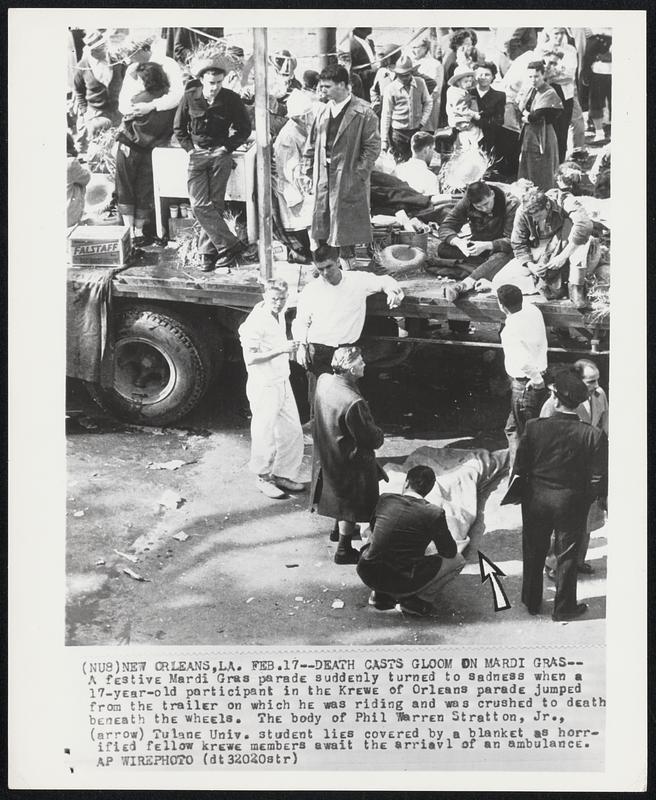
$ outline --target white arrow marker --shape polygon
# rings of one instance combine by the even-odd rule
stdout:
[[[502,570],[480,551],[478,553],[481,578],[482,583],[489,579],[493,589],[493,596],[495,612],[509,609],[511,605],[500,581],[498,576],[505,576]]]

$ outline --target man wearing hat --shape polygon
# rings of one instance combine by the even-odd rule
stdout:
[[[201,227],[198,248],[202,258],[201,271],[211,271],[216,267],[234,267],[238,261],[251,261],[254,257],[253,251],[245,246],[231,231],[225,221],[223,214],[226,187],[233,167],[232,152],[247,140],[251,132],[251,124],[244,104],[236,93],[221,87],[230,64],[225,58],[218,56],[192,62],[192,68],[201,85],[189,86],[184,93],[176,114],[174,132],[180,144],[190,155],[188,171],[188,191],[195,218]]]
[[[90,139],[96,133],[120,123],[119,97],[126,69],[124,63],[112,63],[109,58],[106,34],[98,30],[87,31],[83,38],[84,48],[82,57],[76,66],[73,80],[79,113],[83,117],[87,135]]]
[[[395,78],[385,89],[383,93],[380,129],[382,149],[387,150],[392,148],[397,159],[404,161],[411,157],[410,141],[414,133],[426,127],[431,115],[433,102],[423,79],[413,75],[414,66],[410,57],[402,56],[397,62],[394,68]]]
[[[177,62],[173,59],[166,56],[159,58],[153,56],[151,47],[154,37],[147,37],[142,39],[132,39],[124,50],[124,63],[128,64],[127,69],[119,97],[119,109],[123,115],[143,116],[153,111],[164,112],[176,108],[180,102],[184,90],[182,72]],[[143,93],[143,85],[139,79],[137,69],[139,64],[151,62],[160,64],[165,72],[169,82],[169,89],[165,94],[149,102],[134,102],[133,98]]]
[[[376,50],[377,62],[380,66],[376,72],[373,81],[370,91],[370,99],[372,107],[376,114],[380,117],[382,109],[382,95],[385,89],[395,79],[394,66],[400,57],[401,53],[401,49],[399,45],[394,43],[389,43]]]
[[[592,501],[599,497],[604,503],[607,492],[607,437],[603,431],[579,419],[576,408],[589,397],[587,388],[579,376],[570,370],[563,370],[554,377],[555,414],[551,417],[529,420],[519,444],[513,472],[522,487],[523,565],[522,601],[532,616],[540,612],[543,590],[543,571],[552,533],[555,539],[556,571],[556,589],[552,617],[553,621],[567,621],[579,618],[587,611],[586,603],[577,603],[577,559],[585,534],[587,516]]]

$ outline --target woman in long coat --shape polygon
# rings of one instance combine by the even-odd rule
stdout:
[[[334,373],[321,375],[317,382],[314,405],[313,438],[314,444],[311,501],[311,509],[324,516],[334,517],[338,522],[339,538],[335,559],[337,564],[356,564],[359,553],[351,544],[356,522],[370,519],[379,497],[378,480],[385,475],[377,465],[374,451],[382,445],[384,437],[382,430],[376,425],[366,402],[358,390],[357,383],[364,373],[365,364],[359,347],[339,347],[335,352],[331,365]]]
[[[559,166],[558,142],[553,124],[562,112],[563,105],[554,89],[547,84],[545,76],[545,64],[541,61],[535,61],[528,64],[528,74],[531,87],[525,95],[520,99],[519,108],[523,124],[520,136],[520,152],[518,178],[525,178],[531,181],[541,190],[546,191],[555,187],[555,175]]]

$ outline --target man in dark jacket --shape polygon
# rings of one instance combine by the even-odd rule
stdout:
[[[436,480],[434,472],[429,466],[416,466],[409,470],[401,494],[383,494],[379,500],[371,522],[372,534],[369,544],[363,547],[357,569],[358,575],[369,588],[373,589],[369,602],[379,611],[393,610],[398,601],[402,610],[412,614],[427,615],[435,610],[435,600],[445,583],[455,577],[465,565],[464,557],[457,552],[457,546],[447,526],[443,509],[424,499],[434,486]],[[432,542],[438,551],[431,555],[425,555],[427,547]]]
[[[463,260],[462,267],[470,271],[470,275],[461,282],[445,287],[445,298],[454,303],[459,296],[475,288],[476,282],[481,279],[491,280],[513,257],[510,239],[516,212],[519,204],[517,199],[505,191],[500,184],[479,181],[469,185],[462,200],[458,202],[445,219],[438,232],[440,243],[437,254],[443,258]],[[470,226],[471,238],[465,238],[458,235],[467,222]]]
[[[198,246],[203,259],[201,271],[211,271],[216,267],[232,267],[239,261],[250,261],[256,256],[230,230],[223,217],[225,191],[234,164],[230,154],[247,140],[251,132],[251,124],[243,102],[236,93],[222,87],[228,66],[223,59],[206,59],[199,64],[195,74],[201,83],[186,89],[177,111],[174,124],[174,132],[180,144],[190,155],[188,174],[188,191],[195,217],[202,229]]]
[[[522,484],[523,565],[522,600],[531,615],[539,614],[543,592],[543,570],[553,531],[555,537],[556,571],[556,591],[552,616],[553,621],[566,621],[578,618],[588,610],[585,603],[577,603],[577,562],[579,550],[584,539],[587,515],[592,501],[598,497],[604,508],[607,491],[607,438],[603,431],[579,419],[575,409],[588,398],[588,391],[582,380],[571,371],[563,370],[555,376],[556,413],[550,417],[529,420],[518,446],[513,472]]]

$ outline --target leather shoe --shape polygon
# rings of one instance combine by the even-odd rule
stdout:
[[[280,488],[267,476],[258,476],[256,480],[256,485],[259,490],[268,497],[272,499],[281,499],[288,498],[288,494]]]
[[[595,571],[593,567],[589,563],[585,562],[577,567],[578,572],[584,574],[593,574]]]
[[[399,603],[401,611],[412,615],[421,616],[429,616],[435,613],[435,609],[431,604],[416,597],[411,596],[401,599]]]
[[[571,612],[562,612],[558,614],[552,614],[552,620],[560,622],[572,621],[580,617],[587,612],[589,606],[585,603],[579,603],[576,607],[576,609]]]
[[[444,297],[448,302],[455,303],[460,296],[464,293],[463,285],[459,282],[454,284],[448,284],[443,288]]]
[[[368,605],[373,607],[380,612],[396,611],[396,602],[394,598],[388,595],[374,591],[372,591],[369,597]]]
[[[273,483],[280,489],[291,492],[302,492],[306,489],[306,484],[294,481],[284,477],[273,475],[272,478]]]
[[[354,565],[358,563],[359,559],[359,551],[352,547],[341,551],[339,549],[334,556],[334,563],[341,565]]]
[[[336,522],[330,534],[330,542],[339,542],[339,530],[338,523]],[[356,524],[354,532],[351,537],[353,539],[361,539],[361,530],[360,525]]]
[[[229,268],[237,266],[237,258],[238,250],[229,250],[219,256],[215,259],[215,268]]]

